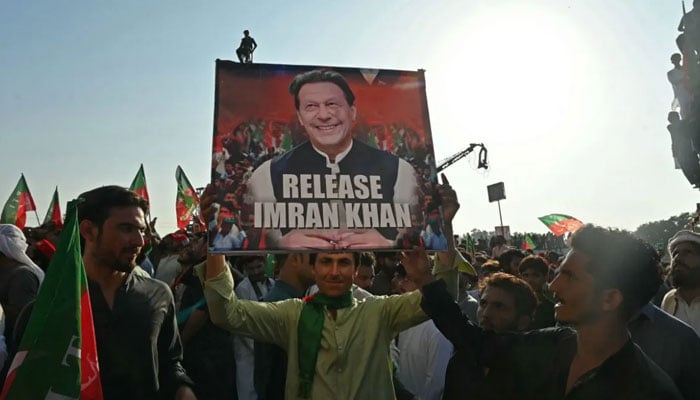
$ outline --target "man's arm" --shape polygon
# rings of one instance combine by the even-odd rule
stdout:
[[[286,314],[299,305],[278,303],[262,303],[239,300],[234,293],[234,281],[224,255],[208,254],[206,262],[195,267],[195,273],[203,284],[210,317],[213,323],[222,328],[232,332],[248,335],[260,340],[278,343],[285,340],[288,335],[286,328]],[[217,197],[213,186],[208,184],[202,196],[200,206],[203,219],[207,221],[211,220],[213,210],[212,205]]]
[[[419,248],[410,253],[403,253],[402,262],[409,278],[420,288],[423,294],[421,306],[425,312],[433,321],[442,334],[452,343],[455,348],[468,348],[481,342],[480,338],[482,333],[481,329],[473,325],[461,312],[457,304],[448,292],[446,284],[443,280],[436,280],[431,272],[428,259],[423,249]]]
[[[433,273],[437,279],[441,279],[445,281],[448,291],[454,300],[457,300],[459,296],[459,273],[456,268],[456,261],[462,262],[466,262],[456,248],[453,236],[453,232],[452,221],[460,207],[455,191],[451,187],[445,175],[441,174],[443,184],[438,189],[441,200],[442,213],[444,225],[444,231],[447,241],[447,252],[437,252],[435,267]]]
[[[383,311],[384,319],[391,328],[394,334],[409,328],[427,320],[428,316],[423,311],[420,306],[421,302],[421,293],[417,291],[412,292],[396,296],[392,296],[386,297],[383,301]]]
[[[426,313],[433,321],[438,329],[453,345],[457,349],[474,348],[480,346],[483,341],[483,330],[475,325],[465,316],[461,312],[457,303],[453,300],[448,292],[444,281],[435,281],[422,287],[423,299],[421,306]]]
[[[302,304],[291,300],[273,303],[263,303],[255,301],[241,300],[235,295],[233,278],[223,256],[209,255],[206,262],[195,267],[196,274],[203,283],[210,317],[214,324],[228,331],[252,337],[257,340],[275,343],[286,349],[289,333],[288,326]],[[214,271],[224,270],[217,275],[211,277],[210,267]]]
[[[215,208],[215,203],[217,199],[216,191],[213,185],[208,184],[205,189],[200,199],[200,205],[201,217],[205,224],[206,225],[210,224],[216,211]],[[216,255],[208,254],[206,263],[207,265],[205,278],[208,279],[216,277],[228,269],[224,255]],[[218,226],[215,231],[209,232],[209,239],[211,239],[211,235],[218,233]]]

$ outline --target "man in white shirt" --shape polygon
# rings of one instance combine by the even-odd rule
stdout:
[[[223,218],[220,230],[216,234],[213,241],[213,250],[218,251],[222,251],[240,249],[246,236],[245,233],[238,229],[236,218],[230,217]]]
[[[689,77],[686,71],[682,68],[681,63],[682,58],[680,53],[674,53],[671,57],[671,61],[675,68],[667,72],[667,77],[672,86],[674,96],[674,100],[672,103],[672,109],[680,108],[680,113],[682,119],[687,119],[692,109],[693,95],[689,89],[690,81]]]
[[[453,346],[437,328],[431,319],[420,324],[400,332],[394,342],[398,350],[396,358],[397,370],[397,377],[401,384],[419,400],[442,400],[444,390],[446,369],[453,352]],[[397,280],[400,293],[408,293],[418,288],[415,283],[407,279],[405,270],[401,265],[397,271]]]
[[[182,270],[182,265],[179,260],[180,254],[189,243],[189,239],[186,234],[180,233],[174,233],[165,236],[162,240],[160,246],[164,254],[161,257],[158,263],[154,277],[159,280],[169,285],[172,285],[175,279],[180,273]]]
[[[687,230],[681,230],[670,239],[668,249],[672,258],[671,265],[671,278],[674,288],[667,293],[664,297],[661,308],[665,311],[691,326],[694,330],[700,334],[700,234]]]
[[[236,335],[233,337],[234,343],[234,350],[236,366],[236,384],[239,400],[256,400],[257,396],[254,385],[255,356],[254,349],[254,340],[250,338]],[[241,299],[257,301],[261,301],[272,287],[274,281],[264,276],[265,261],[264,257],[260,256],[240,257],[239,264],[245,272],[247,276],[235,289],[236,296]]]

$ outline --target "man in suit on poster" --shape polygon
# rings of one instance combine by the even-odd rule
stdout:
[[[290,84],[289,91],[294,98],[297,116],[307,135],[308,140],[275,158],[260,165],[254,172],[248,184],[246,201],[253,214],[254,228],[267,229],[267,246],[289,249],[328,249],[393,248],[402,235],[413,227],[420,231],[419,223],[423,220],[418,203],[418,188],[416,172],[407,161],[354,139],[352,130],[357,113],[354,94],[341,74],[328,70],[314,70],[297,75]]]

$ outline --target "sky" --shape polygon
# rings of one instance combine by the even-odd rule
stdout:
[[[56,185],[63,203],[94,187],[111,184],[128,186],[143,162],[157,227],[161,235],[175,230],[176,167],[180,164],[195,187],[206,185],[209,174],[213,125],[215,59],[233,59],[244,29],[249,29],[259,45],[254,62],[266,63],[426,70],[427,97],[436,156],[439,161],[474,143],[485,143],[491,168],[477,171],[475,153],[444,171],[455,190],[462,206],[454,222],[456,234],[476,228],[490,231],[500,223],[497,204],[488,202],[486,185],[504,181],[507,198],[501,202],[503,222],[513,231],[547,232],[537,217],[552,213],[569,214],[585,222],[633,230],[643,223],[694,210],[699,196],[674,166],[666,119],[673,96],[665,75],[675,48],[676,29],[682,13],[680,1],[633,0],[434,0],[430,2],[405,0],[334,2],[316,0],[235,2],[73,0],[69,2],[37,1],[0,1],[0,204],[8,197],[23,172],[43,220]],[[35,215],[28,215],[28,226],[37,225]]]

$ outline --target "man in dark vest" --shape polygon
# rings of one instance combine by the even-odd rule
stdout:
[[[296,76],[288,88],[294,98],[297,116],[307,135],[308,141],[263,164],[255,170],[248,184],[248,203],[254,214],[254,227],[268,230],[266,245],[270,248],[320,249],[394,248],[401,234],[421,221],[417,202],[417,182],[414,168],[406,161],[353,138],[352,130],[356,115],[355,96],[342,75],[331,70],[313,70]]]

